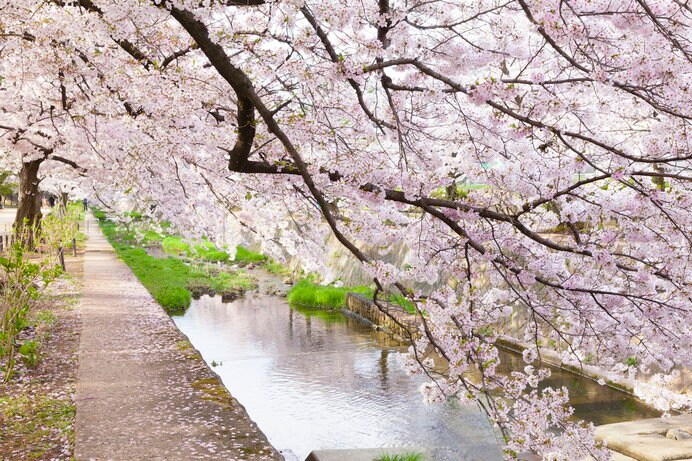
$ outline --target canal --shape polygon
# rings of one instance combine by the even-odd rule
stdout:
[[[341,313],[289,306],[283,298],[255,293],[229,303],[222,303],[220,297],[202,296],[182,315],[172,319],[223,380],[224,384],[242,404],[270,441],[289,461],[302,460],[314,449],[394,447],[403,446],[437,448],[438,460],[498,461],[502,458],[497,438],[486,418],[476,407],[461,406],[453,400],[441,405],[425,406],[418,388],[425,382],[422,377],[407,375],[397,356],[407,348],[384,333],[376,331]],[[576,417],[601,424],[660,415],[625,394],[555,368],[546,385],[568,387]],[[503,353],[503,367],[520,369],[524,367],[521,357]]]

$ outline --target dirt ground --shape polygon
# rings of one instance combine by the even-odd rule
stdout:
[[[77,355],[81,325],[78,308],[83,272],[83,252],[76,257],[66,256],[67,274],[52,283],[32,311],[32,325],[22,333],[21,340],[28,339],[39,343],[38,361],[34,367],[20,361],[17,366],[17,374],[7,383],[0,382],[0,460],[73,460],[75,409],[74,402],[77,372]]]

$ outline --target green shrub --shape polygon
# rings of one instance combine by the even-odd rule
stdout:
[[[20,332],[30,324],[30,316],[31,309],[42,294],[46,286],[60,274],[59,268],[51,266],[47,259],[34,261],[25,255],[26,247],[20,243],[24,240],[20,237],[0,258],[0,325],[0,370],[3,380],[8,381],[13,375],[17,355],[34,365],[37,358],[35,345],[25,344],[18,346],[17,339]]]

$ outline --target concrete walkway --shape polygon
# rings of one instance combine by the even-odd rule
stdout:
[[[2,208],[0,211],[0,234],[10,233],[12,229],[12,225],[14,221],[17,212],[16,208]]]
[[[228,393],[187,340],[123,262],[117,258],[112,248],[99,232],[96,223],[92,220],[85,258],[83,297],[81,305],[82,326],[76,399],[75,456],[77,460],[188,460],[207,459],[230,460],[283,460],[250,419],[242,406]]]

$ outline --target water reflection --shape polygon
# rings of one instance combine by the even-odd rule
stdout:
[[[340,313],[289,307],[282,298],[251,295],[224,305],[219,298],[201,297],[183,316],[173,317],[176,323],[208,362],[223,363],[215,369],[231,392],[244,406],[275,447],[296,455],[287,459],[304,459],[311,450],[335,448],[363,448],[401,446],[451,448],[438,459],[494,461],[502,458],[495,436],[486,419],[476,407],[462,407],[453,401],[437,406],[425,406],[418,390],[424,380],[406,374],[398,362],[397,353],[406,348],[386,334],[375,331]],[[575,396],[577,412],[598,423],[627,419],[646,411],[622,394],[557,371],[550,380],[552,385],[566,385]],[[502,358],[506,366],[522,368],[521,358],[508,355]]]

